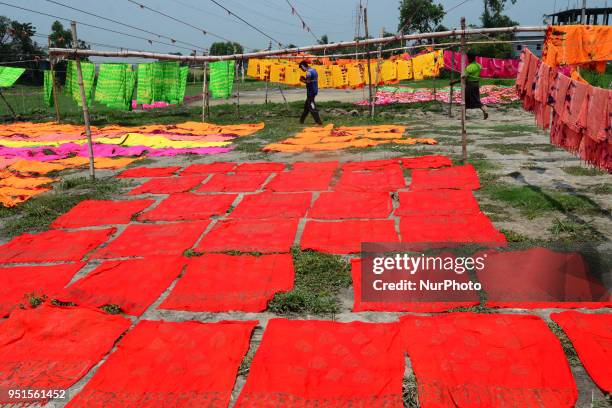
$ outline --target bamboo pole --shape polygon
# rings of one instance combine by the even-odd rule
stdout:
[[[61,117],[60,119],[60,114],[58,100],[58,93],[54,67],[55,66],[53,58],[49,58],[53,90],[53,98],[56,115],[56,122],[60,124]],[[51,48],[51,39],[49,35],[48,40],[48,48]]]
[[[466,37],[465,32],[466,22],[465,17],[461,17],[461,26],[462,30],[461,39],[461,53],[462,51],[461,60],[461,93],[462,97],[461,108],[462,106],[461,115],[461,120],[462,136],[461,140],[462,148],[462,159],[464,163],[467,161],[467,142],[466,119],[466,75],[465,70],[466,48]]]
[[[94,153],[91,134],[89,109],[87,104],[87,100],[85,92],[80,58],[78,54],[75,54],[75,59],[77,70],[78,82],[80,90],[82,105],[86,135],[88,144],[90,178],[95,181]],[[71,21],[72,42],[74,47],[78,50],[78,42],[76,26],[76,21]]]
[[[370,117],[374,119],[374,104],[372,90],[372,81],[371,68],[370,47],[368,43],[365,47],[366,47],[367,66],[368,83],[369,97]],[[369,35],[368,28],[367,12],[367,8],[364,8],[364,25],[366,41]]]
[[[453,86],[452,82],[453,82],[454,67],[455,55],[454,50],[451,49],[451,59],[450,80],[449,100],[448,113],[449,118],[452,118],[452,114],[453,94]]]
[[[208,119],[209,109],[209,87],[207,78],[208,62],[205,61],[203,71],[203,89],[202,112],[202,121],[204,122]]]

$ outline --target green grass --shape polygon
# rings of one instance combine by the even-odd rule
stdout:
[[[587,192],[599,195],[603,195],[612,194],[612,184],[610,183],[603,183],[601,184],[595,185],[584,188],[582,189],[586,192]]]
[[[303,315],[307,314],[324,315],[332,315],[339,312],[340,306],[338,295],[341,290],[350,286],[352,282],[349,272],[350,264],[338,256],[309,251],[304,251],[294,248],[292,252],[294,261],[295,277],[294,289],[290,292],[277,294],[269,304],[269,310],[280,315]]]
[[[493,143],[482,145],[486,148],[497,152],[503,154],[527,154],[531,155],[533,150],[548,152],[552,152],[556,149],[553,145],[547,144],[514,143]]]
[[[579,223],[574,221],[555,218],[549,228],[549,232],[558,239],[573,242],[596,242],[602,239],[598,236],[597,230],[594,227],[587,223]]]
[[[571,342],[561,327],[554,321],[549,321],[548,325],[550,329],[560,341],[564,351],[567,359],[570,365],[574,367],[580,365],[580,361],[578,356]]]
[[[418,398],[418,385],[414,374],[412,373],[408,379],[403,379],[403,397],[404,407],[409,408],[419,408],[420,406]]]
[[[607,175],[607,172],[603,171],[599,169],[590,167],[574,166],[567,167],[560,167],[566,173],[575,176],[600,176]]]

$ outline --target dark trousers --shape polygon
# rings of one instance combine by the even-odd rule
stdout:
[[[313,116],[314,119],[317,124],[322,124],[318,111],[316,107],[315,98],[316,95],[308,95],[304,105],[304,109],[300,119],[300,123],[304,123],[305,120],[309,113]]]

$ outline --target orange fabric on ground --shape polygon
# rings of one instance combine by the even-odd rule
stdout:
[[[12,175],[11,176],[0,178],[0,186],[11,187],[18,189],[31,189],[39,187],[43,185],[49,184],[56,181],[56,179],[45,177],[20,177]]]
[[[122,168],[140,159],[141,158],[129,158],[123,157],[125,158],[98,158],[94,159],[94,167],[97,169],[117,169]]]
[[[27,160],[21,160],[14,163],[8,167],[9,170],[22,173],[46,174],[55,171],[65,170],[66,166],[60,164],[56,164],[48,162],[44,162]]]
[[[0,203],[6,207],[12,207],[25,201],[32,197],[50,190],[51,189],[46,188],[36,189],[24,189],[9,187],[0,187]]]

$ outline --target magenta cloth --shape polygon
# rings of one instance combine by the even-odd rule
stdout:
[[[486,78],[516,78],[518,73],[519,63],[519,59],[503,59],[483,57],[476,57],[476,61],[482,66],[481,77]],[[462,54],[458,52],[454,53],[447,50],[444,53],[444,62],[445,68],[458,72],[461,70],[461,62]],[[465,60],[467,66],[467,57]]]

